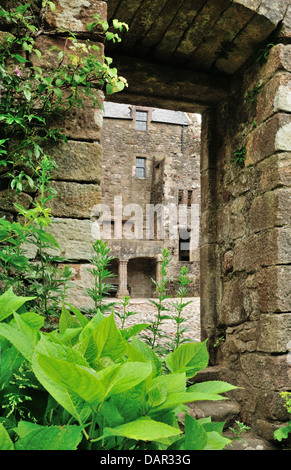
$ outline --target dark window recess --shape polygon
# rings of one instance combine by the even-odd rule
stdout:
[[[193,191],[192,190],[188,190],[188,199],[187,204],[189,208],[192,204]]]
[[[136,111],[136,117],[135,115],[136,121],[136,126],[135,126],[137,130],[141,130],[143,131],[147,130],[148,112],[146,111]]]
[[[178,190],[178,204],[183,204],[183,197],[184,191],[182,190]]]
[[[190,261],[190,236],[188,231],[186,230],[180,230],[179,239],[179,261]]]
[[[137,157],[136,160],[136,177],[141,178],[145,178],[146,176],[146,160],[145,158]]]

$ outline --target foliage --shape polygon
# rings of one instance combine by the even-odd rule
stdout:
[[[229,427],[229,430],[233,432],[234,435],[233,440],[240,440],[241,438],[241,434],[251,429],[250,427],[241,422],[236,420],[235,422],[236,426],[237,427]]]
[[[234,153],[234,162],[236,166],[243,167],[246,159],[246,148],[244,147],[238,147]]]
[[[287,425],[278,429],[274,432],[274,437],[277,441],[281,442],[288,438],[291,433],[291,419]],[[291,393],[289,392],[283,392],[282,391],[281,396],[285,401],[285,406],[290,414],[291,412]]]
[[[268,43],[267,45],[259,49],[257,53],[256,59],[256,63],[262,65],[267,62],[269,56],[270,50],[276,45],[273,43]]]
[[[88,288],[87,291],[89,295],[93,300],[95,305],[95,313],[98,309],[103,313],[115,304],[114,302],[108,304],[104,303],[104,297],[108,294],[110,290],[113,286],[106,281],[113,276],[112,272],[108,269],[110,262],[115,258],[109,255],[110,249],[107,245],[107,243],[99,239],[97,239],[93,246],[95,253],[91,260],[91,265],[92,267],[87,270],[93,275],[94,281],[94,288]]]
[[[42,54],[34,45],[38,30],[33,23],[34,18],[32,10],[34,2],[31,4],[21,5],[9,12],[0,6],[0,18],[4,19],[12,28],[2,39],[0,45],[0,79],[2,94],[0,102],[0,120],[3,126],[3,138],[0,143],[3,159],[0,164],[5,170],[3,175],[10,181],[10,187],[22,191],[28,183],[31,188],[36,186],[34,180],[40,160],[45,154],[44,146],[48,142],[66,138],[60,130],[50,124],[55,121],[60,122],[62,118],[75,108],[82,106],[84,99],[89,100],[95,106],[102,107],[101,102],[104,93],[111,94],[122,90],[127,84],[124,78],[118,76],[117,69],[111,66],[112,59],[103,56],[98,46],[86,41],[80,41],[69,31],[65,32],[64,48],[52,47],[51,51],[55,52],[57,67],[43,67],[36,64],[41,64]],[[109,27],[96,15],[94,26],[101,25],[108,40],[117,40],[118,34],[109,32]],[[126,25],[115,20],[114,27],[122,30]],[[53,2],[45,2],[45,6],[53,7]]]
[[[181,450],[220,449],[231,442],[222,436],[223,423],[212,423],[210,419],[196,420],[186,413],[184,434],[179,427],[176,414],[187,409],[186,403],[192,401],[224,399],[222,394],[237,387],[217,381],[196,384],[186,388],[186,377],[192,377],[209,363],[206,342],[197,344],[192,343],[180,345],[174,352],[167,355],[164,360],[170,373],[163,375],[161,361],[149,347],[134,336],[127,339],[116,326],[113,315],[105,316],[99,311],[90,321],[72,306],[63,307],[58,331],[43,332],[43,317],[25,308],[27,298],[16,296],[10,288],[0,299],[1,383],[0,388],[1,402],[5,398],[7,405],[2,411],[0,426],[0,450],[10,449],[22,450],[125,449],[177,449]],[[9,397],[15,396],[15,378],[21,375],[22,379],[18,384],[25,384],[25,392],[17,403],[9,401]]]
[[[51,215],[48,206],[50,199],[56,196],[50,185],[50,181],[57,165],[47,152],[52,142],[67,139],[58,125],[62,125],[64,117],[68,118],[74,109],[82,106],[85,100],[93,106],[102,107],[101,103],[104,93],[111,94],[123,89],[127,84],[124,78],[118,76],[117,69],[111,66],[113,59],[104,57],[98,46],[86,41],[80,41],[69,31],[62,32],[64,43],[63,49],[52,47],[51,52],[55,57],[56,67],[46,64],[41,53],[35,46],[35,39],[39,33],[37,23],[38,9],[41,2],[31,2],[8,10],[0,6],[0,20],[6,24],[9,31],[0,36],[0,123],[3,137],[0,141],[0,168],[1,188],[7,188],[8,204],[11,198],[17,202],[17,195],[23,192],[29,193],[34,201],[28,209],[19,204],[13,204],[18,213],[17,222],[0,218],[0,275],[4,291],[12,286],[19,295],[32,295],[37,297],[34,307],[48,318],[58,309],[60,299],[65,300],[70,272],[68,267],[61,267],[62,258],[48,254],[59,248],[56,240],[47,231],[51,221]],[[101,26],[105,39],[115,41],[119,40],[117,33],[111,33],[109,27],[95,14],[94,25],[89,26],[88,31]],[[35,263],[30,263],[29,250],[32,246],[36,249],[38,258]],[[121,31],[128,26],[114,19],[113,28]],[[56,9],[53,2],[44,0],[41,6],[45,8]]]
[[[171,315],[171,319],[175,321],[176,327],[176,331],[174,337],[174,339],[169,342],[169,347],[174,350],[181,344],[190,340],[183,338],[183,334],[187,331],[187,327],[183,327],[182,324],[187,320],[182,315],[184,308],[192,302],[190,301],[184,301],[184,298],[190,290],[186,287],[192,280],[187,276],[189,269],[185,266],[183,266],[178,277],[178,284],[179,286],[176,292],[179,301],[173,302],[172,305],[176,311],[176,315]]]
[[[164,305],[163,301],[170,297],[166,294],[167,288],[167,284],[169,280],[168,275],[167,267],[170,261],[170,253],[168,249],[164,248],[161,254],[161,278],[160,282],[157,280],[152,279],[156,289],[157,300],[149,299],[152,304],[156,307],[156,312],[154,320],[150,324],[143,336],[143,338],[146,342],[152,349],[160,354],[166,352],[166,348],[162,344],[161,340],[165,339],[168,336],[163,332],[162,327],[163,320],[172,318],[164,313],[169,309]]]
[[[261,86],[260,84],[256,84],[247,94],[247,98],[246,98],[248,102],[252,102],[251,103],[255,101],[256,97],[261,91]]]

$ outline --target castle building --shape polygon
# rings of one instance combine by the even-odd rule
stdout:
[[[168,266],[169,294],[174,296],[177,288],[177,279],[182,266],[187,266],[191,280],[189,287],[189,295],[199,295],[199,229],[200,185],[200,116],[195,114],[190,115],[183,112],[105,102],[103,119],[102,144],[103,148],[102,203],[100,208],[99,221],[102,239],[107,242],[115,259],[111,263],[110,269],[114,275],[111,282],[114,286],[111,294],[118,297],[129,295],[133,298],[142,297],[153,297],[155,289],[153,279],[159,282],[161,273],[161,253],[164,247],[170,251],[170,262]]]

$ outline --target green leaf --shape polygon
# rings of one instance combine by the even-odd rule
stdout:
[[[36,360],[39,366],[42,370],[57,386],[62,388],[66,392],[69,397],[72,394],[87,403],[92,409],[96,409],[104,400],[106,393],[105,387],[93,369],[82,366],[65,361],[46,356],[41,354],[36,354]],[[54,397],[58,402],[58,399],[55,395]]]
[[[133,337],[131,341],[133,347],[137,349],[138,352],[142,354],[144,358],[148,361],[151,361],[153,368],[153,376],[157,376],[161,374],[162,369],[162,365],[160,360],[159,358],[150,347],[146,345],[146,344],[135,337]]]
[[[102,356],[106,356],[110,357],[113,361],[123,356],[127,351],[127,342],[122,336],[120,332],[115,323],[113,313],[111,315],[103,319],[97,326],[92,334],[93,339],[97,349],[97,354],[96,356],[98,359]]]
[[[135,421],[123,424],[114,428],[104,428],[103,437],[116,436],[120,436],[132,439],[146,441],[157,441],[173,436],[178,436],[182,433],[179,429],[175,428],[164,423],[158,422],[149,418],[141,418]]]
[[[106,396],[107,398],[117,394],[120,394],[134,387],[149,377],[152,371],[151,362],[142,363],[138,362],[126,362],[120,366],[115,376],[110,383],[106,383],[104,377],[106,374],[106,369],[105,369],[97,373],[98,377],[102,382],[106,389]]]
[[[149,324],[143,323],[141,324],[137,324],[125,329],[121,330],[120,330],[123,337],[127,340],[131,337],[136,335],[149,326]]]
[[[223,381],[205,381],[207,382],[198,383],[191,386],[187,388],[187,392],[190,393],[194,392],[198,393],[209,394],[218,394],[225,393],[231,390],[239,388]]]
[[[14,450],[14,447],[13,442],[12,442],[8,433],[4,427],[2,423],[0,423],[0,450]]]
[[[24,57],[18,54],[16,54],[12,56],[14,58],[20,62],[20,63],[24,63],[28,62]]]
[[[180,345],[174,352],[165,357],[165,362],[167,366],[171,372],[186,372],[186,377],[191,377],[195,376],[197,372],[206,368],[209,360],[209,356],[206,345],[207,339],[205,342],[199,343],[189,343]]]
[[[31,300],[35,299],[35,297],[26,297],[16,296],[14,293],[12,287],[5,292],[5,293],[0,296],[0,321],[1,321],[10,316],[13,312],[18,310],[22,305]]]
[[[194,418],[187,414],[185,416],[185,440],[183,448],[186,450],[203,450],[207,444],[207,434],[204,428]]]
[[[35,347],[40,337],[39,333],[39,329],[43,327],[44,323],[44,318],[41,316],[33,312],[26,312],[20,315],[15,312],[13,314],[20,332],[22,332],[27,338],[33,347]]]
[[[40,352],[50,363],[51,357],[63,359],[62,365],[70,363],[74,368],[74,364],[85,365],[87,364],[86,360],[76,351],[71,348],[51,342],[43,336],[35,349],[32,360],[32,365],[33,371],[39,381],[55,400],[73,416],[77,419],[80,424],[84,424],[91,412],[90,406],[85,403],[83,398],[80,397],[78,393],[73,392],[66,384],[65,378],[63,383],[51,372],[49,374],[44,365],[44,361],[39,363]],[[54,362],[54,367],[56,366],[56,362]]]
[[[81,327],[85,327],[89,322],[89,320],[75,307],[70,304],[66,304],[74,314],[78,320]]]
[[[57,241],[54,236],[41,229],[35,229],[35,232],[40,240],[45,243],[47,243],[58,249],[60,249],[59,245]]]
[[[15,445],[15,450],[76,450],[82,438],[82,427],[76,425],[58,426],[43,426],[33,423],[21,421],[15,431],[20,436]]]
[[[62,334],[69,328],[79,328],[80,325],[77,319],[73,317],[67,309],[66,309],[63,304],[62,309],[62,311],[59,320],[59,333]]]
[[[279,441],[280,443],[283,439],[287,439],[289,435],[290,432],[291,434],[291,420],[289,424],[289,425],[280,428],[275,431],[274,434],[275,439]]]
[[[59,88],[54,88],[54,90],[53,90],[57,97],[60,99],[62,98],[63,94],[62,90]]]
[[[25,96],[26,100],[30,102],[31,100],[32,94],[30,90],[26,89],[24,89],[23,92]]]
[[[30,340],[28,336],[15,328],[7,324],[3,323],[0,326],[0,336],[2,336],[12,343],[15,348],[31,363],[34,347]]]
[[[205,447],[204,446],[204,450],[220,450],[224,449],[227,445],[231,444],[231,440],[222,436],[217,432],[215,431],[210,431],[212,432],[207,432],[207,443]]]

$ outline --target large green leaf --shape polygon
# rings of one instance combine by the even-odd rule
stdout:
[[[80,326],[84,328],[89,322],[89,321],[77,308],[70,304],[66,303],[70,309],[76,317],[78,319]]]
[[[167,366],[171,372],[185,372],[187,377],[191,377],[195,376],[197,372],[206,368],[209,360],[209,356],[206,345],[207,341],[200,343],[188,343],[180,345],[174,352],[166,356],[165,361]]]
[[[19,329],[19,331],[23,333],[27,338],[30,343],[31,343],[32,347],[35,347],[40,337],[39,329],[43,326],[44,322],[44,318],[37,314],[33,312],[26,312],[20,315],[14,311],[13,315]]]
[[[114,395],[120,394],[134,387],[144,380],[149,377],[152,371],[151,362],[126,362],[120,366],[114,378],[109,382],[103,379],[106,375],[106,369],[98,372],[97,376],[102,382],[105,386],[106,390],[106,396],[107,398]]]
[[[92,409],[96,409],[99,404],[104,400],[106,392],[105,388],[101,380],[97,377],[96,372],[92,369],[65,361],[46,356],[41,354],[37,354],[36,359],[37,363],[42,370],[55,384],[63,388],[69,394],[73,393],[89,405]]]
[[[135,337],[133,337],[131,341],[132,345],[147,361],[151,361],[151,362],[153,366],[153,376],[157,376],[161,374],[162,372],[162,366],[161,362],[159,358],[150,347],[140,340]]]
[[[92,334],[96,348],[97,352],[97,356],[98,360],[101,356],[106,356],[110,357],[113,361],[117,359],[122,357],[127,351],[127,342],[122,336],[120,331],[117,327],[114,318],[113,313],[111,315],[103,319],[94,330]]]
[[[2,339],[0,342],[1,359],[0,372],[0,391],[7,387],[15,371],[18,370],[24,359],[22,355],[17,349],[6,340]]]
[[[42,337],[35,350],[32,361],[33,370],[36,376],[39,381],[55,400],[73,416],[77,419],[80,424],[84,424],[91,412],[91,408],[90,407],[79,394],[71,390],[64,384],[60,384],[56,379],[56,377],[51,378],[43,363],[40,365],[38,360],[40,356],[44,357],[50,362],[51,358],[57,360],[54,358],[63,359],[64,364],[72,363],[71,365],[77,364],[86,366],[87,362],[78,352],[71,348],[48,341],[45,337]]]
[[[204,449],[205,450],[221,450],[223,449],[232,442],[230,439],[224,437],[217,432],[215,431],[210,431],[212,432],[207,432],[207,443]]]
[[[0,423],[0,450],[14,450],[14,447],[13,442],[12,442],[8,433],[4,427],[2,423]]]
[[[67,309],[66,309],[63,304],[62,309],[62,311],[59,320],[59,333],[62,334],[69,328],[79,328],[80,326],[79,322],[78,322],[77,318],[73,317]]]
[[[8,324],[2,323],[0,325],[0,336],[2,336],[12,343],[15,348],[24,356],[24,358],[31,362],[34,349],[34,346],[28,337],[23,333],[14,327]]]
[[[80,335],[80,341],[83,341],[88,335],[92,335],[93,332],[97,326],[105,317],[102,313],[98,310],[96,314],[94,316],[83,328],[83,330]]]
[[[186,413],[185,418],[185,440],[183,446],[184,450],[203,450],[207,444],[207,433],[203,426],[197,421],[192,417]]]
[[[15,431],[20,436],[15,445],[15,450],[76,450],[82,438],[82,427],[74,425],[62,426],[42,426],[37,424],[21,421]]]
[[[120,436],[125,437],[131,439],[147,441],[157,441],[173,436],[179,436],[182,432],[177,428],[175,428],[164,423],[158,422],[149,418],[145,417],[128,423],[123,424],[114,428],[104,428],[103,437],[116,436]]]
[[[223,381],[205,381],[207,382],[203,382],[195,384],[187,388],[187,392],[190,393],[196,392],[197,393],[218,394],[225,393],[231,390],[239,388]]]
[[[10,316],[13,312],[18,310],[22,305],[29,301],[34,299],[36,297],[26,297],[16,296],[13,291],[12,287],[5,292],[5,293],[0,296],[0,321],[1,321]]]

